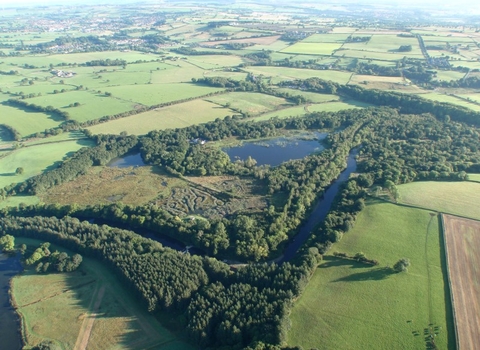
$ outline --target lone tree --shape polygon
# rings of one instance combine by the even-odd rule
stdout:
[[[393,267],[394,271],[398,273],[401,272],[406,272],[408,267],[409,265],[410,267],[410,260],[407,258],[402,258],[396,262]]]
[[[16,175],[20,175],[24,173],[24,168],[22,167],[18,167],[15,172]]]

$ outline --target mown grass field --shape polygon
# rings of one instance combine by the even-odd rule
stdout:
[[[349,260],[342,260],[331,255],[325,256],[303,294],[295,304],[291,315],[292,327],[288,335],[288,345],[300,345],[304,348],[331,349],[421,349],[426,347],[424,331],[430,327],[439,330],[435,340],[439,349],[454,349],[453,324],[449,298],[446,294],[445,261],[437,216],[427,211],[401,207],[393,204],[370,202],[360,214],[353,229],[345,234],[341,242],[334,245],[332,251],[344,252],[353,255],[358,252],[364,252],[368,258],[379,260],[379,266],[373,267]],[[391,266],[401,257],[410,258],[411,265],[406,273],[393,273],[384,266]]]
[[[93,142],[86,140],[74,140],[58,143],[52,143],[20,148],[11,152],[7,155],[0,159],[0,189],[12,183],[17,183],[22,182],[31,177],[38,174],[49,170],[55,168],[62,159],[83,147],[93,145]],[[23,167],[24,171],[23,174],[15,174],[17,167]]]
[[[205,95],[223,90],[224,89],[198,85],[187,83],[174,83],[170,84],[150,84],[130,86],[121,86],[111,87],[107,89],[112,95],[114,97],[127,101],[134,102],[149,106],[159,104],[186,99]]]
[[[422,94],[421,97],[432,100],[440,102],[445,102],[464,107],[471,109],[475,111],[480,111],[480,105],[475,103],[466,101],[451,95],[442,94],[438,93],[429,93],[425,94]]]
[[[455,311],[455,323],[457,338],[458,349],[474,349],[478,344],[478,339],[480,339],[480,271],[477,269],[480,264],[480,256],[478,252],[480,249],[480,222],[448,215],[443,215],[443,219],[448,270],[450,285],[452,293],[453,307]]]
[[[478,182],[480,182],[480,174],[468,174],[469,178],[469,181]]]
[[[272,77],[272,83],[275,83],[286,80],[305,79],[313,77],[317,77],[324,80],[330,80],[342,84],[346,84],[349,80],[352,74],[353,73],[334,70],[322,70],[304,69],[294,68],[260,66],[256,67],[249,67],[245,70],[256,75],[262,74],[266,77]]]
[[[73,91],[62,93],[46,95],[29,99],[28,102],[45,107],[52,106],[68,113],[71,119],[80,122],[97,119],[107,115],[113,115],[135,109],[135,103],[129,101],[121,100],[117,98],[106,96],[104,91],[100,93],[93,91]],[[78,106],[71,106],[77,102],[81,105]]]
[[[473,182],[435,182],[414,182],[398,186],[400,197],[400,202],[406,204],[426,208],[440,212],[462,216],[480,220],[480,206],[477,204],[480,203],[480,184]]]
[[[221,106],[226,106],[228,103],[232,109],[237,111],[241,111],[253,115],[257,115],[292,105],[284,99],[277,97],[260,93],[244,92],[233,92],[230,93],[209,97],[205,99]]]
[[[47,129],[58,127],[63,120],[61,118],[42,113],[18,109],[10,106],[0,105],[1,124],[5,124],[10,126],[16,130],[22,137],[33,134],[37,132],[41,132]]]
[[[289,53],[309,55],[330,55],[332,54],[341,47],[341,43],[330,43],[332,42],[325,43],[305,42],[301,41],[303,42],[296,43],[286,48],[281,51],[283,53]]]
[[[151,315],[147,313],[134,296],[127,292],[108,269],[97,261],[84,257],[82,264],[77,271],[69,273],[53,273],[41,275],[29,270],[14,278],[12,285],[12,293],[25,326],[27,345],[32,346],[45,339],[54,339],[55,343],[65,349],[126,349],[139,348],[172,349],[195,349],[177,338],[167,330]],[[30,248],[37,247],[42,242],[30,239],[16,238],[16,244],[26,243]],[[50,250],[69,251],[60,247],[51,246]],[[98,309],[94,310],[94,305],[98,305]]]
[[[216,104],[199,99],[191,101],[160,108],[146,112],[96,125],[88,128],[94,134],[118,134],[125,130],[129,134],[133,134],[140,135],[145,134],[152,130],[166,129],[171,128],[179,128],[207,122],[230,115],[235,114],[232,110],[219,106]]]

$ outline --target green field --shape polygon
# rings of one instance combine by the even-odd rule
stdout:
[[[340,99],[339,95],[326,94],[304,91],[297,89],[282,88],[278,88],[277,91],[284,93],[288,93],[291,96],[295,96],[299,95],[302,96],[310,102],[316,103],[320,103],[336,101]]]
[[[259,67],[249,67],[245,70],[256,75],[262,75],[266,77],[272,77],[272,83],[275,83],[286,80],[305,79],[316,77],[325,80],[330,80],[342,84],[346,84],[349,80],[352,74],[353,73],[334,70],[322,70],[304,69],[294,68],[258,66]]]
[[[286,48],[281,51],[283,53],[289,53],[309,55],[331,55],[342,46],[338,43],[326,43],[304,42],[300,42],[290,46]]]
[[[477,204],[480,203],[480,184],[472,182],[435,182],[415,182],[398,186],[400,194],[400,202],[406,204],[426,208],[444,213],[452,214],[475,219],[480,220],[480,206]]]
[[[471,181],[476,182],[480,182],[480,174],[468,174],[470,182]]]
[[[27,102],[45,107],[52,106],[68,113],[71,119],[80,122],[97,119],[107,115],[112,115],[128,111],[133,110],[136,105],[132,102],[118,99],[118,98],[106,96],[104,91],[100,93],[92,91],[74,91],[70,92],[46,95],[29,99]],[[72,106],[77,101],[80,105],[76,107]],[[127,89],[129,87],[121,87]]]
[[[253,118],[251,120],[259,121],[266,120],[277,117],[278,118],[285,118],[301,116],[305,115],[307,113],[306,108],[306,106],[296,106],[292,107],[289,107],[272,112],[269,112]]]
[[[10,106],[0,105],[1,122],[0,123],[8,125],[12,127],[19,132],[22,137],[33,134],[37,132],[41,132],[47,129],[58,127],[63,120],[58,117],[42,113],[18,109]]]
[[[449,95],[437,93],[429,93],[425,94],[421,94],[420,96],[424,98],[440,102],[445,102],[464,107],[471,109],[475,111],[480,111],[480,104],[478,104],[471,102],[466,101],[456,97],[452,95]]]
[[[10,196],[3,200],[0,200],[0,210],[1,208],[10,207],[16,207],[20,205],[21,204],[30,205],[34,205],[39,203],[40,201],[38,197],[34,196]]]
[[[361,212],[353,229],[344,236],[341,242],[334,245],[331,250],[353,254],[363,251],[369,258],[378,260],[380,264],[376,267],[338,258],[331,255],[325,256],[304,293],[295,304],[291,316],[292,328],[288,335],[288,344],[301,345],[304,349],[425,349],[424,329],[431,325],[441,327],[435,340],[439,349],[454,349],[453,324],[449,296],[445,294],[445,266],[437,216],[431,216],[428,211],[401,207],[391,204],[372,202]],[[411,265],[406,273],[395,274],[384,266],[391,266],[401,257],[410,258]]]
[[[69,273],[50,273],[45,275],[29,270],[14,278],[12,285],[12,293],[23,319],[26,335],[27,345],[35,345],[46,339],[54,339],[55,343],[65,349],[84,348],[88,344],[88,349],[104,349],[108,348],[123,349],[141,348],[170,349],[193,349],[195,348],[177,338],[167,330],[151,315],[144,311],[144,307],[129,293],[120,284],[110,270],[95,260],[84,257],[79,270]],[[33,249],[39,245],[40,241],[16,237],[16,244],[24,243]],[[51,245],[50,250],[66,251],[71,254],[68,250]]]
[[[332,102],[317,104],[313,104],[307,107],[308,112],[334,112],[347,109],[358,108],[364,108],[372,105],[370,105],[365,103],[352,100],[346,101]]]
[[[189,83],[174,83],[170,84],[151,84],[128,86],[111,87],[106,90],[114,97],[127,101],[139,103],[145,105],[155,105],[175,101],[201,96],[220,91],[224,89],[197,85]]]
[[[75,140],[69,141],[45,144],[28,147],[20,148],[11,152],[0,160],[0,189],[12,183],[17,183],[22,182],[31,177],[56,167],[58,163],[67,156],[85,146],[91,146],[93,142],[86,140]],[[16,169],[22,166],[24,170],[23,174],[15,174]]]
[[[207,122],[236,113],[227,108],[220,107],[212,103],[199,99],[191,101],[157,109],[136,115],[131,116],[99,124],[88,128],[93,134],[120,134],[123,130],[130,134],[141,135],[153,130],[172,128],[179,128],[201,123]]]
[[[287,102],[285,99],[269,95],[259,93],[243,92],[234,92],[230,93],[206,98],[205,99],[221,106],[229,104],[232,109],[253,115],[257,115],[291,105],[291,103]]]

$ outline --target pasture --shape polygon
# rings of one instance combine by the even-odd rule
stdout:
[[[120,134],[123,130],[130,134],[140,135],[145,134],[152,130],[179,128],[207,122],[236,113],[231,110],[210,102],[199,99],[191,101],[177,104],[170,106],[157,108],[146,112],[99,124],[88,128],[93,134]]]
[[[414,182],[398,186],[401,203],[420,207],[444,213],[462,216],[480,220],[480,208],[477,203],[480,203],[480,184],[473,182],[435,182]]]
[[[0,104],[1,123],[8,125],[15,129],[22,137],[44,131],[45,129],[56,128],[63,122],[63,119],[53,115],[49,115],[45,113],[35,112],[28,110],[23,110]]]
[[[459,98],[454,95],[450,95],[438,93],[428,93],[424,94],[421,94],[421,97],[432,100],[440,102],[445,102],[464,107],[471,109],[475,111],[480,111],[480,104],[479,104],[472,102],[467,101]]]
[[[309,69],[291,68],[279,67],[258,66],[254,67],[249,67],[244,70],[257,75],[261,75],[272,78],[272,83],[275,83],[286,80],[305,79],[316,77],[325,80],[330,80],[342,84],[346,84],[349,80],[352,74],[353,73],[334,70],[317,70]]]
[[[252,92],[232,92],[225,94],[219,95],[206,98],[206,100],[221,106],[225,106],[229,105],[230,108],[236,111],[253,115],[257,115],[292,105],[288,102],[285,99],[269,95]]]
[[[187,99],[198,97],[221,91],[224,89],[205,86],[201,86],[189,83],[173,83],[171,84],[149,84],[129,86],[118,86],[108,88],[108,92],[112,94],[112,96],[126,101],[134,102],[148,106],[160,104]]]
[[[296,43],[280,51],[283,53],[293,54],[314,55],[331,55],[341,47],[341,43],[325,43],[305,42],[301,41],[303,42]]]
[[[121,349],[144,348],[167,349],[194,349],[190,345],[178,339],[161,325],[153,316],[144,311],[144,308],[133,295],[126,291],[113,274],[103,265],[96,260],[84,257],[79,270],[68,273],[60,273],[38,274],[30,269],[12,279],[12,294],[23,321],[27,346],[33,346],[45,339],[53,339],[58,346],[67,349]],[[25,243],[31,249],[40,245],[40,241],[22,238],[16,238],[16,244]],[[64,251],[73,254],[65,249],[51,245],[50,250]]]
[[[13,183],[20,183],[31,177],[52,169],[58,166],[59,162],[81,148],[91,146],[93,142],[86,140],[74,140],[61,142],[44,144],[21,148],[14,150],[2,158],[0,158],[0,189]],[[22,167],[24,170],[22,174],[16,174],[16,168]]]
[[[331,250],[353,255],[362,251],[368,258],[379,260],[378,267],[326,255],[320,264],[303,294],[294,305],[291,316],[292,327],[288,335],[288,344],[292,346],[299,345],[307,349],[421,349],[429,346],[426,341],[431,333],[438,333],[435,337],[435,343],[439,349],[454,349],[453,323],[447,288],[444,254],[441,245],[438,216],[427,211],[402,207],[392,204],[371,201],[359,215],[354,228],[347,232],[339,243],[334,244]],[[401,257],[407,257],[412,261],[407,273],[392,273],[390,267]]]
[[[104,92],[92,91],[73,91],[69,92],[45,95],[29,99],[27,102],[45,107],[52,106],[68,113],[71,119],[79,122],[83,122],[100,118],[107,115],[113,115],[135,109],[135,103],[108,96]],[[74,106],[75,102],[80,105]]]
[[[474,349],[478,344],[478,339],[480,339],[480,272],[478,268],[480,261],[480,222],[448,215],[443,215],[444,235],[446,250],[449,279],[452,296],[458,349]]]

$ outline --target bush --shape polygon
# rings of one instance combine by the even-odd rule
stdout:
[[[401,272],[406,272],[408,267],[409,265],[410,267],[410,260],[407,258],[402,258],[396,262],[393,267],[394,271],[398,273]]]

